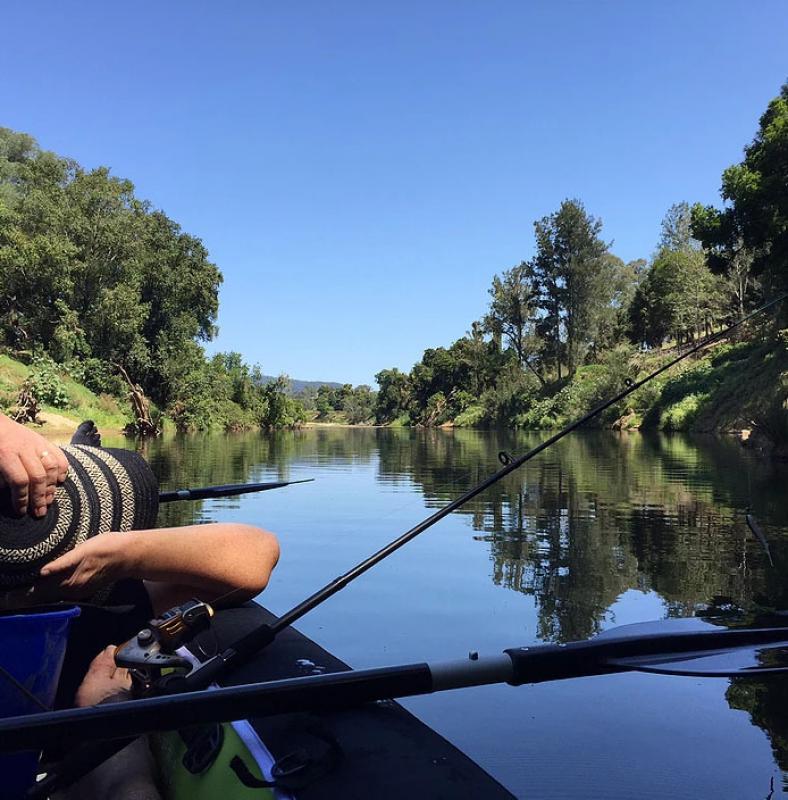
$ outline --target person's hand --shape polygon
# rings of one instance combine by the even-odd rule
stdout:
[[[41,568],[40,576],[49,587],[55,586],[64,597],[82,597],[121,578],[128,577],[126,573],[126,552],[131,541],[130,534],[111,532],[94,536]]]
[[[23,514],[30,510],[34,516],[41,517],[46,514],[47,506],[53,502],[56,484],[64,482],[68,471],[68,463],[62,451],[38,434],[0,414],[0,487],[7,486],[11,492],[13,509],[18,513]]]
[[[116,649],[116,645],[109,645],[93,659],[87,673],[75,695],[75,707],[83,707],[96,705],[112,697],[120,695],[125,699],[131,687],[131,678],[127,669],[116,666],[114,657]]]

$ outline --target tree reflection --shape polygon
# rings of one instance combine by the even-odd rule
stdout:
[[[345,464],[370,462],[375,451],[375,440],[367,435],[370,431],[326,427],[313,430],[275,431],[268,433],[242,433],[181,435],[137,442],[128,439],[124,446],[136,447],[145,455],[158,479],[162,490],[197,487],[221,484],[290,480],[295,470],[308,470],[309,465],[317,463]],[[204,519],[202,501],[167,504],[161,508],[158,523],[161,527],[193,524]]]
[[[757,499],[768,509],[773,470],[750,463],[749,497],[741,490],[745,456],[736,444],[725,440],[631,435],[594,431],[572,435],[496,484],[458,513],[469,515],[473,527],[492,550],[494,583],[534,596],[539,614],[539,637],[549,641],[583,639],[599,631],[616,599],[629,589],[653,590],[663,597],[670,615],[689,616],[715,598],[725,598],[742,606],[766,597],[786,602],[784,584],[774,587],[774,574],[744,527],[744,509]],[[408,479],[417,484],[430,504],[440,506],[495,470],[499,450],[522,453],[542,439],[538,434],[430,430],[398,432],[379,437],[380,478],[387,481]],[[780,552],[779,540],[771,548]]]

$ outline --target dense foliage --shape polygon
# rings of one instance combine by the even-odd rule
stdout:
[[[623,381],[659,366],[660,360],[720,329],[788,284],[788,83],[763,115],[755,141],[745,149],[745,161],[724,171],[722,196],[728,203],[724,210],[678,203],[667,210],[653,258],[625,263],[613,254],[604,240],[601,220],[590,215],[579,200],[565,200],[555,212],[535,222],[535,256],[493,277],[487,312],[465,336],[448,347],[429,348],[408,375],[392,368],[379,372],[375,416],[379,423],[441,424],[450,421],[461,426],[504,424],[541,429],[562,424],[620,388]],[[670,428],[735,423],[729,411],[730,374],[740,381],[744,372],[719,362],[693,392],[682,374],[639,391],[602,421],[624,425],[652,424]],[[788,443],[785,380],[786,348],[779,337],[748,355],[755,367],[768,366],[763,408],[753,406],[740,396],[738,424],[753,422],[777,440]]]
[[[774,290],[788,288],[788,82],[761,117],[759,128],[751,144],[746,147],[743,161],[726,169],[722,176],[721,196],[727,204],[723,210],[699,205],[693,207],[693,231],[708,250],[710,266],[717,272],[726,273],[751,265],[752,273]]]
[[[30,382],[40,401],[63,407],[67,399],[52,388],[58,370],[77,376],[93,391],[122,397],[127,389],[123,371],[152,401],[169,414],[179,428],[189,430],[221,425],[228,427],[291,424],[303,418],[303,411],[284,394],[282,384],[263,386],[256,371],[243,364],[236,353],[207,360],[200,343],[214,336],[221,276],[200,240],[184,232],[166,215],[135,196],[132,182],[112,176],[106,167],[87,171],[74,161],[41,150],[30,136],[0,127],[0,342],[12,353],[35,361]],[[49,365],[43,379],[42,363]]]

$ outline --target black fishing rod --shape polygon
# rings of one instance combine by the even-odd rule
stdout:
[[[335,711],[378,700],[415,696],[467,687],[505,683],[514,686],[633,671],[658,674],[703,677],[754,677],[788,673],[785,651],[788,646],[788,627],[726,629],[630,634],[626,628],[660,627],[661,622],[617,628],[586,641],[507,649],[499,655],[481,657],[472,652],[467,659],[432,663],[419,663],[317,675],[194,692],[187,695],[167,695],[124,702],[0,719],[0,752],[21,751],[59,745],[64,741],[100,742],[112,748],[113,740],[195,725],[298,712]],[[51,789],[47,777],[35,787],[30,796],[45,797]]]
[[[220,498],[270,490],[296,484],[314,481],[314,478],[277,482],[219,485],[189,489],[184,489],[162,492],[159,496],[159,503],[166,503],[184,500],[198,500]]]

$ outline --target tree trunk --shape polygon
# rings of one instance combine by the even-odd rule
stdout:
[[[133,383],[125,369],[119,363],[115,365],[129,386],[129,397],[135,422],[127,426],[127,432],[145,437],[160,435],[161,430],[152,420],[150,412],[150,405],[140,385]]]

